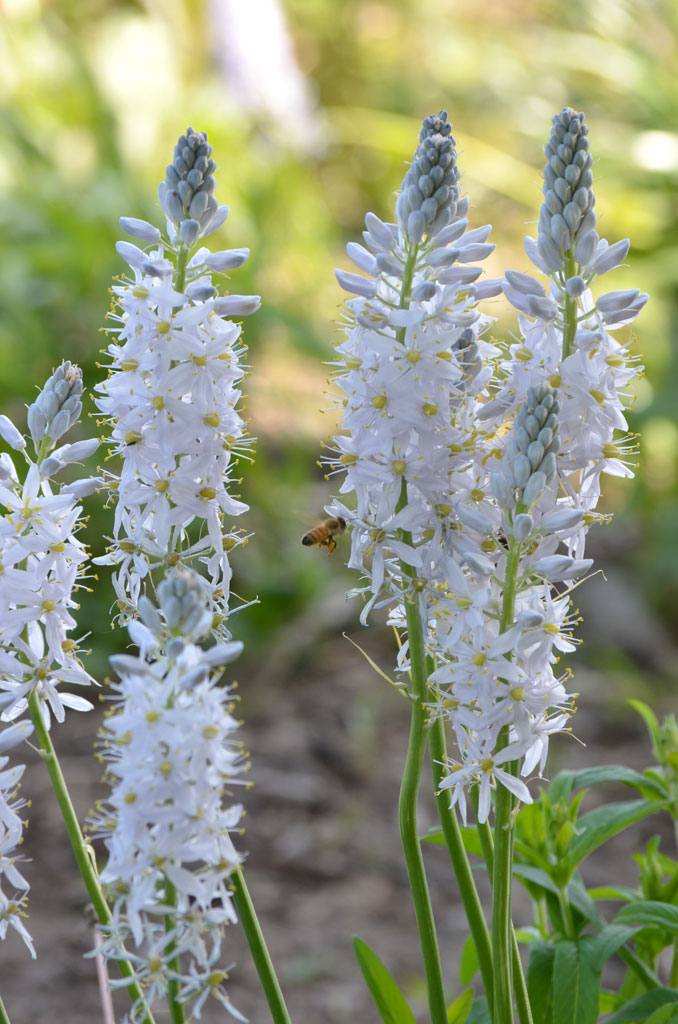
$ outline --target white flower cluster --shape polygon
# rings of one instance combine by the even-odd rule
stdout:
[[[36,955],[31,937],[22,921],[28,896],[29,884],[19,871],[16,863],[20,858],[15,851],[22,841],[23,822],[19,814],[26,802],[17,797],[17,790],[26,765],[15,765],[8,768],[9,758],[3,753],[32,735],[33,725],[25,720],[3,729],[0,733],[0,940],[5,940],[9,926],[14,928],[26,945],[34,959]],[[12,895],[8,896],[1,887],[4,881],[12,888]]]
[[[81,410],[82,377],[79,368],[66,361],[54,372],[28,411],[28,422],[36,454],[36,462],[28,456],[26,439],[6,416],[0,416],[0,437],[28,463],[23,482],[11,455],[0,454],[0,722],[15,722],[0,732],[0,750],[9,749],[33,731],[29,721],[15,721],[26,712],[29,694],[36,696],[45,725],[49,727],[52,714],[58,722],[63,721],[66,707],[84,712],[93,706],[87,699],[58,689],[62,684],[90,686],[94,682],[79,661],[77,642],[68,635],[77,626],[71,611],[78,606],[73,595],[82,576],[87,554],[77,534],[83,519],[79,499],[93,492],[102,482],[100,478],[88,478],[58,487],[51,478],[65,466],[91,455],[99,447],[96,439],[55,446],[58,439],[78,420]],[[25,882],[13,866],[10,851],[22,836],[17,810],[22,806],[13,796],[24,766],[9,768],[3,756],[0,766],[0,871],[16,889],[28,890]],[[8,919],[34,951],[19,916],[26,894],[19,901],[8,901],[1,895],[0,937],[4,937]]]
[[[640,371],[637,358],[629,353],[629,342],[616,340],[609,332],[632,322],[648,299],[636,289],[609,292],[594,299],[590,288],[595,278],[622,264],[629,250],[628,239],[611,245],[596,234],[587,132],[583,114],[568,108],[554,118],[551,138],[546,148],[548,159],[544,172],[545,201],[540,216],[539,240],[525,238],[525,248],[533,263],[550,278],[549,294],[532,276],[507,270],[503,290],[510,302],[523,314],[518,320],[522,338],[510,348],[509,356],[501,366],[506,379],[481,414],[493,430],[512,416],[530,388],[548,380],[559,391],[561,448],[558,465],[563,501],[592,514],[600,498],[600,473],[631,478],[628,459],[636,450],[632,435],[614,436],[619,431],[627,431],[623,389]],[[580,558],[583,553],[585,532],[596,517],[588,514],[569,544]],[[576,231],[563,233],[563,224],[577,224]]]
[[[146,222],[124,217],[120,222],[127,232],[147,243],[146,251],[124,241],[116,246],[134,274],[113,288],[116,309],[109,316],[119,325],[109,330],[118,337],[107,349],[110,360],[109,378],[99,386],[97,405],[110,426],[112,451],[122,456],[121,472],[107,476],[109,488],[116,505],[113,539],[106,557],[98,561],[118,566],[113,580],[123,621],[134,615],[145,579],[153,568],[178,564],[204,564],[212,582],[212,598],[217,622],[227,615],[231,572],[227,551],[243,541],[240,532],[224,525],[224,516],[239,516],[247,507],[229,493],[238,456],[247,454],[249,442],[238,409],[243,372],[240,326],[226,318],[253,313],[261,303],[257,296],[230,295],[218,298],[211,276],[239,267],[246,261],[250,250],[240,249],[211,253],[198,241],[222,225],[229,208],[217,205],[213,195],[215,164],[205,135],[189,128],[176,145],[174,159],[160,188],[160,200],[167,217],[167,238],[163,241],[159,230]]]
[[[335,437],[327,462],[334,472],[345,472],[341,493],[355,492],[355,510],[335,501],[330,510],[351,524],[351,566],[369,574],[365,590],[372,594],[363,611],[363,622],[376,601],[394,602],[410,584],[409,571],[418,576],[420,586],[436,588],[445,575],[444,524],[474,484],[467,472],[472,456],[473,411],[477,395],[489,377],[482,364],[494,350],[481,336],[491,322],[477,311],[478,298],[498,291],[496,283],[475,284],[482,271],[474,263],[485,258],[494,247],[486,243],[490,226],[467,231],[468,200],[460,200],[454,143],[445,111],[425,119],[420,140],[396,207],[398,223],[386,224],[371,213],[366,216],[365,247],[350,242],[347,253],[368,277],[336,271],[340,285],[360,297],[347,302],[346,339],[335,348],[340,358],[333,378],[345,433]]]
[[[192,1015],[199,1019],[201,1006],[211,993],[238,1019],[243,1019],[231,1005],[222,985],[226,975],[218,969],[223,927],[236,919],[228,879],[242,859],[232,846],[231,833],[238,830],[243,807],[224,800],[246,767],[235,732],[238,724],[231,714],[232,690],[220,683],[221,669],[241,653],[242,643],[221,643],[204,650],[197,643],[211,631],[210,586],[191,570],[175,569],[158,585],[159,610],[145,596],[139,600],[140,621],[129,623],[129,634],[140,650],[139,656],[117,655],[110,660],[121,679],[113,684],[116,706],[103,725],[100,745],[112,786],[112,793],[93,821],[93,827],[108,849],[109,859],[100,877],[112,908],[112,923],[104,929],[103,954],[112,959],[130,958],[149,1003],[166,994],[170,981],[179,984],[179,1001],[192,1003]],[[122,947],[132,941],[136,949],[125,955]]]
[[[504,359],[479,336],[488,322],[476,309],[476,300],[496,291],[495,283],[450,277],[466,270],[458,264],[483,256],[475,232],[454,234],[456,223],[443,227],[422,258],[421,242],[411,245],[406,230],[419,196],[430,198],[431,148],[445,152],[440,116],[423,123],[428,152],[417,150],[398,205],[410,204],[397,227],[367,216],[366,250],[349,246],[349,252],[375,280],[340,273],[340,283],[365,297],[348,304],[353,320],[338,351],[344,357],[337,376],[346,434],[335,439],[334,466],[347,472],[341,491],[355,491],[357,509],[333,505],[352,527],[351,565],[368,573],[371,597],[362,618],[383,592],[401,597],[408,588],[416,592],[433,670],[430,676],[431,712],[450,720],[458,753],[443,784],[464,813],[467,786],[479,784],[479,820],[488,818],[492,788],[498,780],[525,802],[532,798],[513,765],[525,776],[544,767],[550,734],[566,727],[573,705],[554,669],[559,653],[574,650],[568,589],[592,564],[583,557],[585,532],[594,520],[601,471],[631,475],[623,460],[628,440],[614,441],[614,431],[627,429],[619,391],[637,371],[626,347],[606,332],[635,317],[646,297],[634,292],[611,293],[594,303],[589,290],[592,279],[624,260],[629,243],[608,246],[595,232],[588,142],[582,116],[566,110],[554,120],[538,241],[527,244],[528,253],[551,277],[551,294],[527,275],[508,272],[502,289],[521,312],[522,338]],[[407,646],[403,647],[400,668],[407,667]]]

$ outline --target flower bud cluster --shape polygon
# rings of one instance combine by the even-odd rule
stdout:
[[[631,477],[629,458],[635,447],[632,435],[617,436],[628,429],[625,413],[624,390],[640,370],[636,358],[629,353],[628,342],[614,338],[610,331],[626,325],[638,315],[648,297],[637,290],[613,291],[594,299],[590,287],[595,278],[620,265],[629,251],[628,239],[611,245],[596,236],[588,140],[582,116],[567,108],[554,121],[554,131],[546,149],[549,159],[544,172],[545,203],[542,209],[538,241],[525,239],[526,251],[537,267],[551,278],[549,295],[539,281],[526,274],[507,270],[503,287],[506,297],[519,310],[521,339],[513,345],[503,362],[504,383],[480,414],[492,433],[521,404],[530,388],[549,380],[559,391],[561,437],[567,439],[557,460],[560,487],[571,507],[593,514],[600,496],[600,474]],[[569,542],[580,558],[583,553],[585,533],[593,517],[587,515]],[[564,242],[555,258],[556,235]],[[570,225],[571,235],[565,237],[561,221]],[[585,212],[578,221],[572,204]],[[558,213],[556,198],[563,208]]]
[[[103,563],[116,565],[114,581],[123,622],[135,613],[144,580],[152,569],[163,564],[203,564],[210,576],[217,619],[226,619],[231,575],[227,552],[243,540],[241,533],[227,525],[227,517],[240,515],[247,507],[231,493],[240,456],[246,457],[250,444],[240,412],[242,365],[241,327],[227,318],[252,313],[260,306],[259,296],[230,295],[219,297],[211,276],[242,266],[250,252],[244,248],[213,253],[186,240],[181,228],[196,217],[204,234],[202,216],[195,205],[199,196],[210,197],[206,211],[213,209],[214,168],[205,136],[190,129],[180,139],[162,193],[171,241],[158,241],[159,232],[146,222],[124,219],[123,226],[137,237],[149,240],[149,252],[123,241],[117,247],[133,274],[114,287],[115,307],[109,318],[117,324],[108,331],[116,336],[107,351],[110,361],[108,379],[99,385],[98,407],[109,425],[111,450],[122,457],[122,470],[107,477],[111,498],[115,503],[114,537]]]
[[[29,406],[27,417],[29,430],[36,449],[47,438],[54,443],[77,422],[82,412],[81,396],[83,388],[81,370],[67,360],[54,371],[53,375],[47,380],[37,399]]]
[[[232,1010],[226,992],[215,980],[223,927],[236,919],[228,880],[242,859],[233,846],[232,835],[240,831],[241,805],[230,802],[230,791],[246,769],[232,713],[233,690],[221,682],[222,668],[240,654],[242,643],[218,644],[203,650],[198,644],[210,631],[209,591],[204,580],[188,570],[175,570],[159,585],[159,608],[144,597],[140,607],[141,620],[129,624],[130,637],[139,648],[139,656],[118,655],[110,659],[120,678],[112,684],[115,704],[101,731],[101,751],[112,788],[110,796],[91,823],[106,846],[109,858],[100,877],[112,908],[112,924],[104,929],[103,954],[112,959],[121,959],[123,945],[132,946],[139,981],[150,982],[148,999],[165,996],[171,981],[178,981],[181,999],[193,1004],[196,1018],[203,1002],[210,994]],[[172,945],[167,942],[167,920],[171,922]]]
[[[205,132],[196,132],[190,126],[175,145],[173,162],[167,167],[165,180],[159,185],[159,197],[162,208],[183,243],[193,245],[199,237],[210,233],[222,224],[228,213],[228,208],[219,206],[214,196],[216,163],[212,158],[212,149]]]
[[[588,128],[584,121],[584,115],[566,107],[561,114],[554,117],[551,137],[545,148],[547,163],[544,170],[544,202],[540,210],[538,244],[540,254],[552,271],[562,270],[564,266],[564,254],[573,251],[578,264],[587,264],[595,251],[598,240],[596,232],[595,198],[592,188],[592,157],[589,151]]]
[[[351,565],[366,574],[369,600],[363,611],[363,621],[376,600],[398,601],[408,581],[403,576],[401,561],[425,580],[437,579],[444,553],[441,539],[453,509],[472,486],[464,475],[473,460],[468,440],[475,402],[491,371],[483,366],[495,349],[482,337],[490,322],[477,311],[477,299],[497,289],[474,284],[482,270],[473,261],[484,259],[494,247],[486,242],[490,226],[467,232],[467,200],[458,202],[458,172],[445,112],[426,119],[409,177],[439,179],[441,217],[413,193],[420,188],[406,178],[396,224],[386,224],[371,213],[366,216],[365,247],[350,243],[348,254],[369,277],[336,271],[340,285],[360,297],[348,302],[346,337],[337,347],[338,361],[334,380],[345,433],[335,437],[327,462],[333,472],[344,474],[340,492],[355,494],[356,507],[351,509],[336,501],[330,511],[353,524]],[[413,230],[415,212],[426,217],[426,228]],[[412,200],[405,214],[402,199],[407,194]],[[433,167],[445,167],[443,176],[433,175]],[[430,190],[422,181],[418,196]]]
[[[559,407],[556,395],[549,384],[543,384],[529,390],[525,401],[518,412],[514,426],[513,434],[504,451],[501,469],[492,475],[492,490],[503,509],[519,506],[529,512],[541,497],[548,484],[556,477],[556,454],[559,449],[558,419]]]
[[[58,688],[63,684],[87,687],[95,682],[85,670],[79,658],[77,642],[68,635],[77,626],[71,611],[78,607],[74,595],[82,578],[87,553],[77,534],[82,522],[82,509],[77,501],[103,483],[99,478],[88,478],[58,487],[50,478],[67,462],[89,455],[98,448],[98,441],[79,441],[46,455],[55,442],[78,418],[82,385],[79,369],[66,362],[48,379],[29,415],[39,461],[28,459],[26,439],[8,418],[0,415],[0,433],[5,441],[29,463],[23,481],[10,454],[0,454],[0,733],[0,755],[31,734],[33,727],[28,720],[16,721],[26,712],[29,694],[36,697],[47,726],[52,716],[61,723],[67,708],[82,711],[92,709],[89,700]],[[15,791],[24,766],[8,767],[4,755],[0,759],[0,880],[4,875],[13,889],[24,890],[22,898],[7,900],[0,886],[0,938],[4,938],[9,925],[16,929],[34,955],[30,938],[21,921],[28,885],[13,865],[12,848],[20,842],[22,829],[18,813],[24,802],[16,800]]]
[[[447,225],[454,215],[459,196],[459,170],[457,166],[455,145],[446,111],[442,111],[438,114],[425,117],[419,138],[419,145],[414,154],[411,166],[403,180],[400,195],[396,204],[396,215],[403,234],[413,246],[418,244],[425,235],[434,236]]]

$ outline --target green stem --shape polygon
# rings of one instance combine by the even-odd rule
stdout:
[[[412,587],[405,596],[412,690],[414,699],[411,704],[411,721],[407,755],[399,797],[399,821],[401,838],[414,906],[425,971],[428,1001],[432,1024],[447,1024],[446,1006],[443,988],[441,964],[431,902],[425,873],[417,825],[417,800],[426,746],[425,723],[425,703],[427,699],[427,683],[426,660],[423,628],[416,593]]]
[[[572,353],[577,325],[577,298],[567,295],[565,300],[564,317],[563,344],[562,359],[565,359]],[[575,276],[577,270],[577,266],[575,260],[574,253],[571,249],[565,256],[565,268],[564,272],[566,279]]]
[[[34,689],[29,696],[28,701],[31,716],[40,746],[40,752],[49,774],[66,827],[78,868],[82,877],[99,922],[104,926],[111,922],[111,913],[102,891],[97,872],[82,833],[51,738],[42,718],[39,699]],[[141,1005],[145,1000],[144,993],[136,980],[130,980],[128,988],[131,997]],[[117,962],[121,975],[130,979],[134,978],[134,971],[129,961],[123,959]],[[154,1024],[151,1012],[147,1008],[143,1020],[145,1024]]]
[[[439,718],[433,723],[430,734],[430,750],[432,763],[434,787],[436,794],[440,822],[476,950],[484,988],[487,993],[493,992],[492,946],[482,907],[464,845],[455,809],[449,807],[449,798],[445,792],[440,790],[446,758],[446,745],[443,720]]]
[[[0,1024],[11,1024],[10,1020],[3,1003],[0,997]]]
[[[517,1008],[520,1024],[533,1024],[533,1020],[529,998],[520,955],[518,942],[513,924],[511,924],[512,976]],[[492,879],[494,868],[494,846],[491,829],[487,822],[476,824],[488,872]],[[471,793],[477,818],[477,791]],[[492,990],[486,987],[486,993]]]
[[[291,1024],[289,1015],[274,967],[241,868],[237,868],[231,876],[234,901],[267,1002],[274,1024]]]
[[[179,981],[175,978],[171,978],[168,983],[167,992],[168,1005],[172,1024],[185,1024],[184,1006],[179,1002],[180,986]],[[167,945],[166,950],[168,958],[167,965],[170,972],[178,974],[180,970],[180,956],[175,955],[176,943],[172,939]],[[165,889],[165,900],[168,906],[176,907],[177,900],[176,889],[166,877],[164,881]],[[165,932],[170,933],[174,926],[174,920],[172,914],[166,914],[164,918]]]
[[[189,250],[185,245],[180,244],[177,251],[177,261],[174,276],[174,286],[177,291],[183,293],[187,266],[189,255]]]
[[[512,864],[512,814],[514,806],[513,794],[503,785],[496,783],[492,926],[495,988],[493,997],[494,1024],[513,1024],[513,1001],[511,979],[514,968],[513,961],[511,906]],[[513,623],[518,574],[522,545],[512,537],[509,546],[504,583],[500,633],[505,632]],[[498,753],[508,745],[508,726],[503,726],[495,748]],[[506,771],[513,772],[515,767],[510,763],[506,765]],[[523,511],[518,505],[517,512]]]

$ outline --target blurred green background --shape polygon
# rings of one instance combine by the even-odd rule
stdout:
[[[617,515],[601,541],[606,566],[621,566],[631,615],[639,600],[663,635],[678,625],[676,357],[676,124],[673,34],[669,0],[570,2],[493,0],[477,3],[345,0],[149,0],[145,2],[4,0],[0,26],[0,407],[21,422],[34,389],[63,357],[79,362],[90,387],[102,376],[97,365],[111,277],[123,269],[113,247],[122,213],[161,223],[155,192],[178,135],[188,124],[208,132],[219,167],[217,196],[233,211],[212,246],[250,246],[253,257],[232,279],[233,291],[261,293],[264,309],[244,324],[251,366],[246,405],[258,443],[257,462],[244,470],[243,495],[253,508],[247,522],[257,538],[236,554],[236,590],[246,601],[258,595],[261,603],[233,623],[236,634],[258,645],[280,641],[289,623],[321,605],[328,588],[352,585],[339,557],[300,548],[299,538],[333,491],[316,466],[321,443],[334,429],[323,390],[341,296],[333,268],[348,265],[344,243],[359,236],[367,209],[391,219],[393,199],[424,115],[444,107],[450,110],[473,227],[492,221],[497,249],[487,266],[491,277],[508,267],[528,269],[521,238],[534,230],[540,199],[540,173],[552,116],[567,104],[586,111],[594,157],[600,231],[612,241],[631,236],[630,266],[606,277],[605,287],[639,287],[653,296],[635,328],[647,372],[639,383],[630,428],[642,432],[640,469],[634,483],[607,480],[604,507]],[[92,671],[103,675],[105,652],[120,642],[107,627],[112,594],[104,569],[100,583],[83,604],[83,627],[92,631]],[[652,651],[633,652],[594,631],[588,653],[633,672],[638,661],[652,662]],[[98,554],[111,519],[93,501],[87,539]],[[485,305],[499,319],[495,333],[506,336],[516,322],[502,299]]]

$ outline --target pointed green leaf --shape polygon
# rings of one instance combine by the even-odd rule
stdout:
[[[620,949],[633,935],[636,929],[628,926],[614,924],[606,926],[596,937],[591,945],[592,963],[596,970],[600,971],[604,963]]]
[[[647,1024],[647,1020],[650,1015],[661,1007],[678,1004],[678,990],[670,989],[653,989],[634,999],[608,1019],[604,1024]]]
[[[552,995],[552,1024],[596,1024],[598,1015],[600,972],[595,970],[591,962],[590,949],[593,936],[585,936],[578,941],[568,940],[561,940],[556,943],[553,974]]]
[[[666,798],[667,794],[664,787],[660,785],[657,781],[622,765],[604,765],[575,771],[561,772],[555,778],[549,788],[549,794],[553,799],[553,786],[557,785],[557,792],[564,791],[567,796],[570,791],[598,784],[612,782],[620,782],[642,791],[651,792],[661,798]]]
[[[566,860],[571,867],[575,866],[596,849],[612,837],[633,823],[665,807],[665,801],[650,802],[643,800],[638,800],[604,805],[582,816],[577,822],[578,834],[567,851]]]
[[[451,1004],[447,1011],[447,1024],[465,1024],[470,1013],[474,998],[474,994],[472,989],[467,989]]]
[[[678,907],[657,901],[640,901],[627,905],[620,909],[614,920],[614,924],[637,924],[641,926],[652,926],[660,928],[673,934],[678,934]]]
[[[459,981],[462,986],[467,985],[479,970],[479,963],[476,948],[472,936],[468,936],[464,944],[461,957],[459,971]]]
[[[647,1020],[647,1024],[678,1024],[678,1007],[669,1005],[657,1009]]]
[[[529,960],[527,974],[527,982],[529,1001],[532,1008],[534,1024],[550,1024],[551,1019],[553,974],[555,957],[555,946],[540,939],[529,946]]]
[[[628,703],[643,719],[646,725],[654,746],[658,735],[659,725],[658,720],[652,709],[645,703],[635,699],[629,699]]]
[[[354,951],[361,971],[374,1000],[377,1008],[385,1024],[416,1024],[415,1018],[404,996],[388,971],[379,958],[364,941],[357,937],[353,937],[353,944]]]
[[[588,891],[592,899],[597,900],[620,900],[626,902],[632,902],[638,900],[640,895],[640,891],[627,886],[603,886],[592,888]]]

